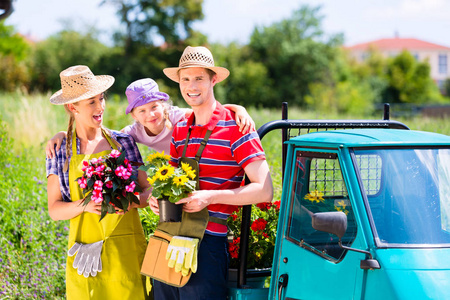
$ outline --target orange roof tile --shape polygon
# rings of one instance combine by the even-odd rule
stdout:
[[[401,50],[405,49],[412,50],[446,50],[450,51],[450,48],[445,46],[440,45],[412,38],[387,38],[385,39],[381,39],[365,43],[358,44],[345,48],[352,50],[368,50],[371,46],[376,48],[380,50]]]

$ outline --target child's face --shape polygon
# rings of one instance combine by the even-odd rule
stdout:
[[[141,124],[147,129],[147,133],[157,135],[164,129],[165,122],[164,115],[164,106],[162,101],[154,101],[138,107],[135,107],[131,113],[132,117]]]

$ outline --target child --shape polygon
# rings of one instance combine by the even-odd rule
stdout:
[[[126,114],[131,113],[135,123],[124,128],[122,131],[131,135],[137,143],[143,144],[156,151],[169,154],[170,150],[170,145],[173,129],[173,125],[183,120],[192,113],[192,109],[181,109],[169,103],[169,97],[166,93],[160,92],[157,83],[153,80],[148,78],[135,81],[128,86],[125,93],[129,104],[126,109]],[[240,131],[244,133],[255,130],[255,125],[253,121],[246,111],[244,107],[238,105],[226,104],[226,108],[235,112],[235,120],[239,127]],[[59,148],[62,140],[65,136],[66,132],[59,132],[47,143],[46,150],[47,158],[52,158],[55,154],[55,149],[54,145],[56,145],[56,152]]]

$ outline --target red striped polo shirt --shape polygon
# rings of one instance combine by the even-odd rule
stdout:
[[[170,152],[172,159],[171,163],[176,166],[183,153],[185,142],[189,128],[191,128],[191,132],[185,157],[194,158],[205,135],[208,129],[213,131],[202,154],[199,164],[199,172],[200,190],[217,190],[238,188],[241,184],[244,177],[244,169],[249,163],[266,158],[258,135],[255,131],[245,134],[240,133],[234,117],[234,113],[229,110],[224,108],[220,103],[216,101],[216,108],[209,122],[204,125],[193,125],[194,117],[193,113],[188,120],[178,122],[173,132]],[[208,206],[209,215],[226,220],[231,213],[235,208],[235,206],[222,204],[212,204]],[[227,234],[227,226],[209,222],[206,231],[209,235],[224,236]]]

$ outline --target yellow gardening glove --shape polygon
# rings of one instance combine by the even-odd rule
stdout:
[[[199,240],[196,238],[192,238],[180,236],[174,236],[169,244],[166,255],[166,259],[168,259],[168,266],[171,268],[175,268],[176,273],[181,271],[183,276],[188,275],[190,269],[195,273],[197,269],[197,249]]]
[[[182,270],[182,275],[184,276],[188,275],[190,269],[194,274],[197,270],[197,263],[198,243],[198,239],[197,242],[193,250],[194,251],[189,251],[186,256],[185,262],[182,267],[181,272]]]

